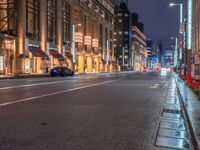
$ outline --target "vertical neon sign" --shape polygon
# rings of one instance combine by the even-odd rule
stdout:
[[[192,0],[188,0],[188,6],[186,7],[188,7],[187,22],[187,49],[192,49],[192,6],[193,8],[192,4],[193,6]]]

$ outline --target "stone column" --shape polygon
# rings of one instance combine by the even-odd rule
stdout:
[[[40,0],[40,25],[41,41],[41,48],[45,53],[47,49],[46,45],[47,39],[47,1],[45,0]]]
[[[62,20],[62,7],[63,5],[62,0],[56,0],[56,4],[57,16],[56,20],[57,30],[57,38],[58,50],[60,54],[63,54],[62,49],[63,42],[62,44],[63,39],[63,35]]]
[[[14,73],[17,74],[23,74],[25,70],[25,58],[19,56],[23,56],[21,55],[25,54],[25,45],[26,29],[26,1],[24,0],[18,0],[17,5],[17,34],[18,36],[16,42],[15,65],[15,69]]]
[[[78,71],[79,73],[83,73],[84,72],[84,68],[85,64],[84,57],[85,56],[81,55],[79,56],[78,57],[78,64],[77,68],[78,66]]]

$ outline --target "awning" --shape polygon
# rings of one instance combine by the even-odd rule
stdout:
[[[44,52],[38,47],[39,48],[29,47],[29,50],[35,58],[36,57],[48,58],[48,55]]]
[[[57,59],[64,60],[64,57],[56,50],[50,50],[50,54],[55,58]]]
[[[72,54],[68,52],[66,52],[65,55],[68,59],[71,59],[72,58]]]
[[[105,61],[102,57],[101,60],[104,65],[105,64],[107,63],[106,60]]]

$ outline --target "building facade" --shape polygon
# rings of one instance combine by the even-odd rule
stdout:
[[[134,68],[134,71],[143,71],[144,68],[147,67],[147,55],[148,57],[147,50],[147,39],[145,35],[135,26],[133,26],[132,29],[132,57],[133,55],[132,60]]]
[[[148,68],[152,68],[153,66],[152,62],[153,54],[153,44],[154,44],[152,39],[147,39],[147,66]]]
[[[75,70],[80,73],[85,72],[112,72],[114,69],[114,49],[113,45],[114,31],[114,7],[110,0],[73,0],[72,17],[72,26],[75,26],[74,32],[75,48],[76,54],[76,58],[74,58],[75,66]],[[80,26],[76,25],[80,24]]]
[[[0,0],[0,74],[6,75],[21,74],[44,74],[48,73],[50,69],[56,66],[66,66],[80,73],[85,72],[102,72],[113,71],[114,52],[112,38],[113,40],[114,28],[114,5],[108,0],[31,0]]]
[[[193,0],[193,19],[192,23],[193,21],[192,40],[193,38],[192,47],[192,64],[191,69],[193,77],[194,78],[198,80],[200,80],[200,18],[199,20],[200,14],[200,4],[199,0]]]
[[[130,65],[130,61],[131,43],[132,45],[131,40],[131,24],[130,13],[128,9],[127,4],[121,1],[119,5],[115,5],[115,25],[114,44],[114,48],[115,54],[119,68],[118,69],[123,71],[129,69]]]

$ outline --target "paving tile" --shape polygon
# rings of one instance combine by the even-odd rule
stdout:
[[[168,129],[160,128],[158,132],[158,136],[168,137],[173,138],[182,138],[183,139],[187,137],[186,132],[184,131],[174,130]]]
[[[190,147],[188,141],[184,139],[173,138],[158,136],[155,143],[155,146],[162,147],[177,149],[182,150],[190,150]]]
[[[160,124],[160,128],[163,128],[176,130],[185,131],[185,127],[183,123],[179,122],[173,122],[161,121]]]

